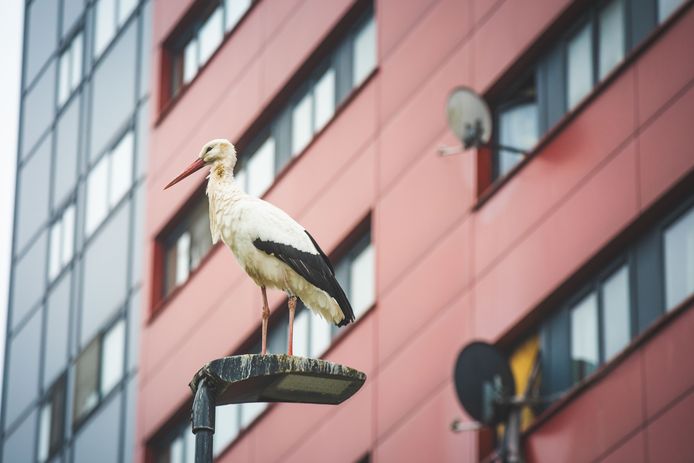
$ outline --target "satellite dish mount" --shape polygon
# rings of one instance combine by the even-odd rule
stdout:
[[[490,109],[484,99],[470,88],[461,86],[454,89],[449,96],[446,109],[449,127],[461,142],[461,147],[440,147],[439,155],[446,156],[459,153],[474,148],[476,149],[485,146],[495,149],[501,149],[515,153],[527,155],[527,151],[516,147],[502,145],[492,141],[493,121]]]
[[[535,359],[524,395],[516,395],[515,381],[509,365],[506,359],[497,348],[485,342],[476,341],[469,344],[461,351],[455,364],[454,379],[457,394],[460,402],[465,410],[477,423],[463,427],[460,423],[454,423],[453,431],[474,430],[483,427],[495,427],[501,424],[505,424],[504,438],[497,449],[496,454],[497,459],[491,461],[501,461],[505,463],[519,463],[523,461],[520,443],[521,431],[521,411],[523,407],[547,402],[534,395],[539,374],[539,355]]]

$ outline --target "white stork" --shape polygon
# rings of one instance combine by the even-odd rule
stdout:
[[[267,300],[266,288],[276,288],[287,292],[289,310],[288,355],[292,355],[293,323],[297,296],[311,310],[340,327],[354,321],[354,314],[346,295],[335,278],[333,268],[329,260],[313,238],[305,229],[282,210],[263,200],[246,194],[235,181],[233,171],[237,160],[235,147],[226,139],[215,139],[204,145],[197,159],[163,189],[168,188],[207,165],[211,166],[206,192],[209,200],[210,227],[213,244],[220,239],[230,248],[240,265],[261,289],[263,302],[262,315],[262,354],[266,355],[267,327],[270,313]]]

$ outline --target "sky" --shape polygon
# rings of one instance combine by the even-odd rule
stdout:
[[[23,0],[0,0],[0,52],[3,58],[3,69],[0,73],[0,130],[0,371],[4,372],[4,357],[6,317],[8,303],[9,275],[12,240],[12,224],[13,218],[17,145],[21,67],[21,54],[23,15]],[[0,381],[0,394],[3,382]]]

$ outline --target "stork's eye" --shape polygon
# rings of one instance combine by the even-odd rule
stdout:
[[[213,147],[212,146],[208,146],[205,151],[205,154],[209,153]]]

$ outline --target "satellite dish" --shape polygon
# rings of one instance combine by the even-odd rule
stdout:
[[[462,142],[465,149],[476,147],[489,143],[492,131],[492,120],[491,113],[487,104],[479,95],[472,90],[466,87],[458,87],[452,91],[449,97],[447,105],[447,115],[449,126],[456,136]]]
[[[484,342],[477,341],[469,344],[461,351],[456,362],[454,373],[454,380],[458,397],[463,407],[469,415],[477,421],[490,426],[494,426],[506,420],[510,411],[509,401],[515,394],[515,383],[511,370],[505,357],[493,346]]]

